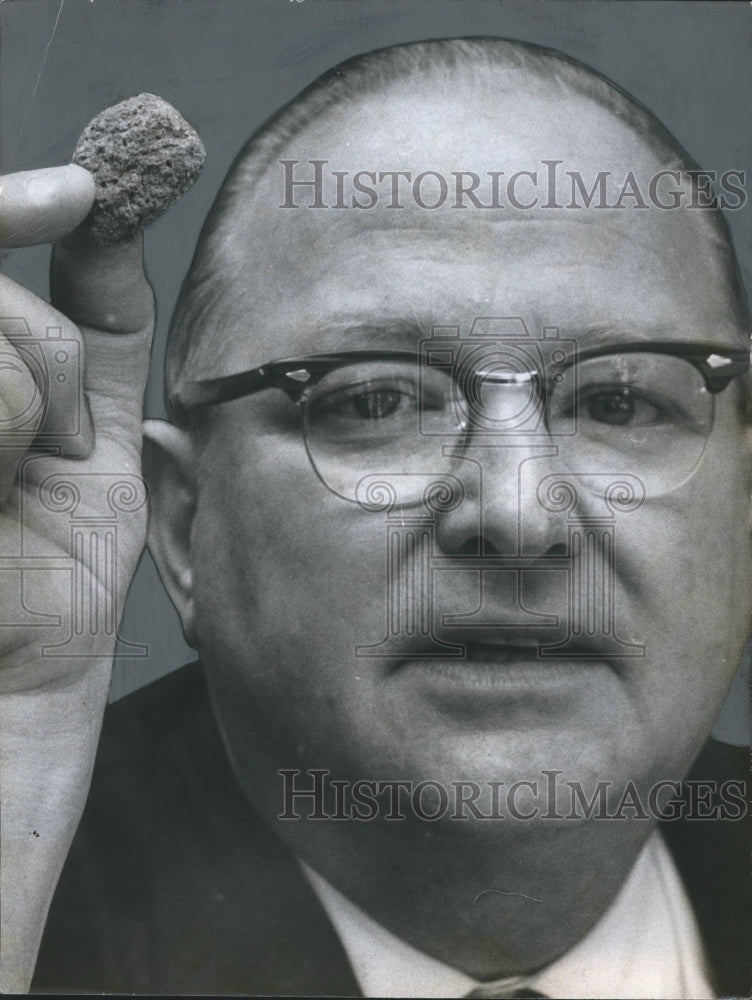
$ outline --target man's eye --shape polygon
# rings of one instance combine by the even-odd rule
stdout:
[[[596,390],[586,394],[580,400],[580,413],[601,424],[610,424],[614,426],[642,426],[664,422],[668,415],[660,406],[625,386],[617,388]]]
[[[352,397],[351,404],[356,415],[364,419],[373,420],[383,419],[393,414],[405,400],[404,394],[394,389],[381,388],[366,392],[362,392]]]
[[[419,406],[419,395],[417,387],[411,383],[391,382],[380,383],[362,383],[329,389],[311,401],[311,411],[316,420],[333,420],[383,423],[397,420],[411,415],[414,421]]]

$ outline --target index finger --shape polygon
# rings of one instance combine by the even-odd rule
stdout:
[[[63,166],[7,174],[0,178],[0,246],[9,248],[55,242],[73,230],[89,213],[95,197],[95,182],[90,172],[74,163]]]

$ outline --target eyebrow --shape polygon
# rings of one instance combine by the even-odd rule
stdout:
[[[685,325],[661,323],[638,326],[628,323],[617,324],[595,324],[581,327],[577,330],[560,329],[559,337],[577,341],[580,336],[584,342],[577,345],[584,350],[595,348],[606,348],[616,343],[662,342],[667,343],[675,340],[690,344],[696,341],[698,349],[711,348],[716,340],[719,349],[727,349],[732,346],[736,346],[740,349],[750,349],[750,332],[737,326],[726,329],[717,324],[711,327],[700,325],[693,329],[688,330]]]
[[[399,348],[407,342],[417,348],[422,340],[430,340],[435,335],[444,338],[451,336],[456,328],[459,341],[474,340],[477,335],[469,336],[475,318],[507,319],[523,319],[517,316],[475,317],[463,323],[449,318],[442,322],[423,317],[385,317],[384,321],[357,319],[350,314],[339,317],[333,316],[331,322],[311,332],[311,340],[315,342],[317,351],[353,350],[362,347],[366,349]],[[678,339],[684,341],[696,339],[699,345],[709,343],[711,338],[704,328],[700,327],[688,334],[676,324],[660,322],[637,326],[627,321],[580,324],[543,323],[538,330],[525,321],[528,337],[478,337],[478,339],[497,343],[522,341],[532,343],[552,339],[544,335],[544,327],[558,329],[558,338],[574,342],[582,349],[605,348],[617,343],[667,341]],[[738,340],[740,348],[749,344],[749,333],[737,329],[718,339],[728,345]],[[677,333],[685,334],[677,339]]]
[[[416,318],[400,317],[387,317],[383,321],[365,320],[357,321],[350,317],[344,317],[340,320],[335,319],[321,331],[326,335],[331,333],[338,346],[349,346],[355,341],[361,341],[365,344],[378,346],[408,339],[416,341],[430,336],[434,327],[440,325]]]

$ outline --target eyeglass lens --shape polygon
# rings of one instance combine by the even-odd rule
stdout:
[[[570,365],[549,378],[519,371],[499,358],[480,370],[455,372],[412,361],[372,360],[345,365],[330,372],[307,391],[304,402],[306,444],[316,472],[330,489],[346,499],[357,500],[359,483],[367,476],[395,477],[401,503],[417,503],[425,487],[426,476],[456,472],[461,460],[456,455],[477,440],[486,446],[530,438],[530,444],[556,444],[560,468],[580,475],[626,473],[641,477],[648,497],[668,491],[688,477],[700,461],[713,421],[714,401],[696,367],[683,358],[649,352],[600,355]]]

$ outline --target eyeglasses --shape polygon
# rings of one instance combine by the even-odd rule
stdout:
[[[503,444],[511,436],[556,443],[561,466],[580,475],[628,472],[641,478],[649,496],[665,492],[682,483],[697,467],[714,424],[714,397],[750,367],[746,349],[698,343],[664,342],[630,342],[571,352],[557,349],[546,357],[528,344],[521,353],[501,342],[483,344],[461,344],[455,351],[362,351],[284,359],[238,374],[188,383],[169,400],[173,420],[183,425],[202,410],[268,389],[282,390],[301,411],[305,446],[313,469],[327,488],[345,500],[359,502],[359,486],[374,476],[399,483],[399,503],[420,503],[428,478],[455,472],[472,443]]]

